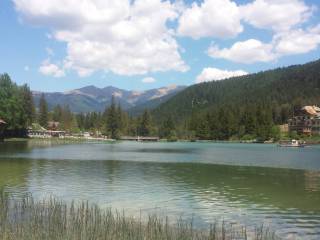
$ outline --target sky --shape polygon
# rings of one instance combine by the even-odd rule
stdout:
[[[65,91],[91,85],[99,87],[113,86],[129,90],[143,90],[171,85],[189,85],[206,81],[218,81],[229,77],[243,75],[295,64],[300,64],[319,59],[320,55],[320,0],[204,0],[200,1],[184,0],[169,1],[153,0],[0,0],[0,73],[7,72],[18,85],[27,83],[33,90],[50,92]]]

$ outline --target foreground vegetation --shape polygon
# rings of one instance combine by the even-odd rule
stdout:
[[[194,228],[192,222],[186,222],[179,219],[176,224],[171,224],[167,218],[161,218],[154,215],[150,216],[146,219],[139,218],[127,217],[122,213],[110,210],[102,210],[98,206],[85,203],[68,205],[63,202],[51,199],[37,202],[31,197],[26,197],[19,200],[15,200],[2,192],[0,195],[0,240],[38,240],[43,239],[58,240],[88,240],[111,239],[118,240],[131,239],[162,240],[177,239],[185,240],[228,239],[255,239],[259,240],[268,239],[275,239],[275,235],[262,227],[252,232],[247,231],[245,228],[236,228],[230,225],[224,223],[216,224],[205,230],[198,230]]]

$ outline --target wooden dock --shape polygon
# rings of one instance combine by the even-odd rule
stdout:
[[[154,137],[150,136],[152,137],[135,136],[123,136],[119,139],[126,141],[132,141],[147,142],[156,142],[160,140],[160,138],[158,137]]]

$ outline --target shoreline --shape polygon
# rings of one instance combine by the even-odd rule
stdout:
[[[138,141],[122,140],[110,139],[100,138],[96,138],[70,137],[66,137],[62,138],[56,137],[47,138],[35,137],[28,137],[22,138],[24,137],[18,138],[7,138],[2,141],[3,142],[8,142],[31,141],[35,140],[37,141],[41,140],[45,141],[68,142],[89,142],[87,143],[93,142],[114,143],[125,142],[129,142],[152,143],[175,143],[179,142],[184,143],[188,142],[191,143],[230,143],[253,144],[279,144],[279,142],[285,140],[289,140],[287,139],[281,139],[278,141],[273,142],[269,141],[263,142],[254,141],[232,140],[195,140],[179,139],[175,141],[165,140],[167,139],[161,139],[158,141]],[[307,146],[314,145],[320,145],[320,140],[313,141],[307,139],[303,139],[303,141],[305,141]]]

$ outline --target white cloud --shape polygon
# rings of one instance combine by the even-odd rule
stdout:
[[[28,65],[24,66],[24,71],[29,71],[30,69]]]
[[[313,12],[314,8],[305,4],[302,0],[253,0],[249,3],[238,6],[234,0],[212,0],[194,1],[191,5],[187,5],[181,0],[175,2],[167,0],[62,0],[12,0],[23,20],[34,25],[44,26],[52,30],[46,35],[51,39],[66,43],[66,56],[61,60],[62,66],[53,64],[64,73],[65,70],[74,70],[81,76],[88,76],[97,71],[111,72],[121,75],[139,75],[173,70],[183,72],[189,69],[181,56],[183,49],[177,44],[176,35],[191,37],[196,40],[203,37],[222,38],[235,37],[243,31],[241,20],[257,28],[274,30],[272,41],[266,42],[256,39],[250,39],[233,43],[230,47],[221,48],[216,45],[212,45],[207,52],[211,57],[220,58],[242,63],[269,62],[287,55],[306,53],[316,49],[319,45],[319,26],[311,28],[302,28],[302,24],[308,21]],[[46,48],[49,57],[54,54],[51,48]],[[167,24],[174,21],[178,24]]]
[[[188,36],[197,39],[203,37],[216,37],[223,38],[234,37],[244,30],[240,22],[240,14],[239,9],[235,2],[228,0],[205,0],[200,5],[193,3],[191,7],[184,10],[179,20],[178,33],[183,36]]]
[[[280,55],[289,55],[306,53],[316,49],[320,43],[320,25],[317,26],[306,30],[299,29],[287,32],[282,33],[275,35],[274,39],[275,51]]]
[[[221,38],[234,37],[243,31],[243,27],[241,24],[241,19],[257,28],[267,29],[271,29],[278,32],[289,30],[307,21],[314,11],[314,7],[306,5],[303,0],[255,0],[246,4],[238,6],[235,1],[227,0],[204,0],[203,2],[199,3],[194,2],[191,6],[184,8],[180,17],[177,31],[179,35],[193,37],[191,38],[197,39],[204,37],[216,37]]]
[[[249,64],[257,62],[268,62],[279,59],[281,57],[290,55],[307,53],[313,50],[317,49],[320,44],[320,24],[316,26],[309,28],[305,30],[301,29],[297,29],[283,32],[275,34],[271,42],[269,43],[264,43],[260,41],[255,39],[251,39],[244,41],[234,43],[230,48],[219,49],[219,47],[213,44],[208,50],[208,55],[214,58],[221,58],[229,60],[236,62]]]
[[[179,71],[187,71],[188,67],[181,58],[178,45],[174,37],[174,30],[167,27],[167,22],[174,20],[179,16],[174,4],[168,1],[154,0],[138,0],[134,1],[124,0],[54,0],[13,0],[17,10],[22,15],[24,20],[37,25],[43,25],[52,29],[52,35],[54,39],[67,43],[67,55],[64,60],[65,68],[76,70],[80,76],[86,76],[96,71],[102,70],[124,75],[144,74],[150,72],[174,70]]]
[[[58,65],[51,63],[49,59],[43,61],[40,67],[39,68],[39,72],[43,74],[48,76],[52,76],[57,78],[65,76],[65,74],[64,70],[59,67]]]
[[[258,28],[268,29],[272,29],[276,31],[281,31],[288,30],[293,27],[306,21],[312,14],[312,7],[307,6],[303,1],[297,0],[256,0],[251,3],[244,5],[240,6],[240,11],[244,20],[254,26]]]
[[[152,77],[146,77],[142,79],[142,82],[145,83],[152,83],[156,82],[156,79]]]
[[[208,55],[214,58],[221,58],[237,62],[250,64],[256,62],[268,62],[276,59],[276,55],[272,52],[273,48],[272,44],[267,44],[255,39],[250,39],[248,40],[234,43],[230,48],[219,49],[216,45],[212,45],[208,50]]]
[[[209,68],[204,68],[201,73],[197,76],[196,80],[196,84],[197,83],[212,81],[221,80],[233,77],[247,75],[248,73],[242,70],[231,71],[227,70],[222,70],[217,68],[213,68],[207,67]]]

